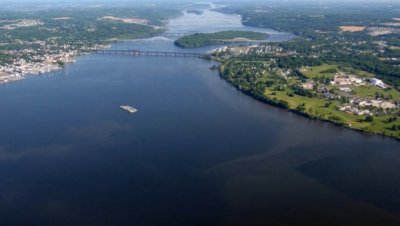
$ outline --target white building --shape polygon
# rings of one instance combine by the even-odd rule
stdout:
[[[382,80],[374,78],[370,79],[369,80],[371,84],[381,88],[383,89],[387,88],[387,86]]]

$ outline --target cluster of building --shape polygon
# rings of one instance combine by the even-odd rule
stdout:
[[[346,106],[339,107],[339,110],[347,113],[361,116],[365,115],[369,115],[371,116],[374,114],[369,111],[371,110],[366,109],[362,110],[357,108],[350,105],[346,105]]]
[[[11,62],[0,66],[0,84],[3,84],[23,79],[28,75],[35,75],[49,72],[60,69],[64,64],[76,62],[75,61],[76,56],[80,54],[82,50],[90,50],[90,48],[85,48],[85,47],[78,49],[71,45],[65,44],[54,44],[52,45],[45,42],[38,42],[42,47],[37,49],[30,48],[19,50],[4,51],[12,58]],[[100,46],[96,46],[98,49]]]
[[[249,55],[253,54],[257,55],[278,54],[284,54],[284,51],[282,47],[271,45],[252,45],[248,46],[227,46],[221,47],[213,51],[215,55],[228,57],[232,56]],[[293,53],[286,53],[286,55],[291,54],[295,54]]]
[[[124,23],[133,24],[147,25],[149,24],[149,20],[145,19],[137,18],[123,18],[111,16],[105,16],[97,19],[100,20],[104,20],[115,21],[119,21]]]
[[[45,41],[36,41],[32,42],[16,40],[15,43],[26,47],[20,50],[11,50],[3,51],[3,53],[8,55],[11,62],[5,63],[0,61],[0,84],[3,84],[23,79],[28,75],[35,75],[49,72],[60,69],[65,64],[76,62],[74,58],[84,52],[89,52],[95,49],[100,49],[106,47],[103,45],[86,43],[82,42],[76,43],[65,42],[59,43],[52,39]]]
[[[374,78],[361,78],[355,75],[349,75],[343,72],[337,72],[335,76],[331,82],[331,85],[338,87],[338,89],[345,93],[339,94],[341,95],[330,92],[330,89],[326,85],[322,84],[316,84],[316,81],[311,80],[306,82],[300,83],[298,86],[305,90],[314,90],[317,86],[317,93],[320,93],[324,98],[329,99],[340,99],[344,98],[348,101],[346,105],[338,107],[338,110],[351,114],[362,116],[363,115],[372,115],[377,112],[384,114],[387,110],[399,108],[400,106],[396,103],[389,101],[381,99],[375,99],[361,98],[350,94],[352,91],[351,86],[372,85],[384,89],[389,87],[381,80]]]
[[[283,48],[278,46],[268,45],[258,45],[256,46],[250,46],[250,48],[248,48],[248,52],[251,54],[265,55],[266,54],[278,54],[283,53]]]
[[[361,116],[364,115],[373,115],[370,109],[382,109],[383,112],[390,109],[394,109],[399,107],[394,103],[389,101],[377,99],[373,99],[361,98],[353,96],[349,99],[349,104],[344,106],[339,107],[339,110],[344,112]],[[353,75],[347,76],[341,75],[336,75],[332,84],[339,85],[339,90],[347,93],[352,91],[348,85],[365,85],[369,84],[383,89],[388,88],[388,87],[382,80],[374,78],[362,79],[357,77]]]
[[[393,103],[388,101],[382,100],[378,100],[360,99],[353,99],[349,101],[351,102],[349,103],[357,105],[361,107],[371,107],[385,109],[385,110],[389,109],[393,109],[397,107],[396,104]]]
[[[9,66],[0,66],[0,84],[4,84],[10,82],[20,80],[24,78],[28,74],[39,74],[49,72],[60,69],[60,66],[56,64],[51,64],[42,62],[40,63],[26,62],[26,61],[22,59]]]
[[[400,22],[398,19],[400,18],[393,18],[393,21],[391,22],[384,23],[380,24],[383,26],[375,27],[370,27],[367,29],[370,35],[374,36],[387,35],[387,34],[400,33]]]
[[[55,54],[47,54],[42,56],[36,55],[32,56],[31,60],[28,61],[24,59],[18,58],[8,65],[0,66],[0,84],[4,84],[6,83],[23,79],[27,75],[35,75],[39,74],[46,73],[60,69],[64,63],[70,63],[74,62],[74,57],[78,54],[77,51],[72,51]]]
[[[369,29],[368,27],[369,34],[373,36],[377,36],[389,34],[396,33],[400,33],[400,28],[390,27],[370,27]]]
[[[347,75],[346,73],[342,72],[337,72],[335,76],[334,77],[333,81],[331,81],[331,84],[334,85],[343,86],[354,85],[358,86],[359,85],[366,85],[366,81],[365,81],[357,76],[355,75]]]
[[[346,86],[353,85],[357,86],[370,84],[371,85],[384,89],[388,88],[388,84],[387,86],[382,80],[376,78],[372,78],[362,79],[355,75],[348,75],[342,72],[338,72],[331,83],[333,85],[337,85],[341,88],[345,88]]]
[[[315,86],[315,83],[311,81],[303,83],[301,83],[299,85],[300,87],[306,90],[313,90]]]
[[[43,24],[44,23],[39,20],[28,19],[24,19],[22,20],[18,20],[13,23],[5,25],[2,27],[1,27],[2,29],[11,30],[22,27],[27,27],[43,25]]]
[[[347,113],[361,116],[364,115],[368,115],[372,116],[373,114],[370,109],[374,108],[377,109],[382,109],[386,111],[386,110],[398,108],[399,107],[395,104],[391,102],[383,100],[373,100],[358,98],[354,98],[349,101],[349,105],[342,106],[338,108],[339,110]]]
[[[277,68],[279,69],[276,69],[276,70],[278,73],[279,74],[283,77],[286,78],[294,71],[290,69]]]

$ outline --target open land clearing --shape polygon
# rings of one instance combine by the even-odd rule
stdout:
[[[147,25],[149,22],[149,21],[145,19],[135,18],[123,18],[111,16],[105,16],[101,18],[100,19],[100,20],[104,20],[119,21],[126,23],[133,24]]]
[[[340,30],[343,32],[358,32],[362,31],[366,29],[366,27],[360,26],[340,26]]]
[[[53,20],[69,20],[72,18],[70,17],[55,17],[57,18],[53,18]]]

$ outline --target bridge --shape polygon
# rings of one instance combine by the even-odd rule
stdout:
[[[197,33],[199,33],[195,31],[179,32],[168,32],[168,31],[158,35],[157,37],[174,38],[178,38],[190,35]]]
[[[152,56],[173,57],[186,57],[199,58],[203,58],[208,57],[206,56],[208,55],[204,54],[189,52],[183,52],[163,51],[151,51],[131,50],[96,50],[93,52],[100,54],[117,54],[121,55],[140,56]]]
[[[166,32],[164,33],[163,33],[157,36],[158,37],[173,38],[178,38],[189,35],[191,33],[177,32]]]

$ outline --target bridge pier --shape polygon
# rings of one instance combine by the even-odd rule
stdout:
[[[99,54],[117,54],[121,55],[138,56],[153,56],[172,57],[190,57],[199,58],[203,57],[203,55],[199,53],[178,52],[156,51],[150,51],[130,50],[96,50],[93,52],[95,52]]]

